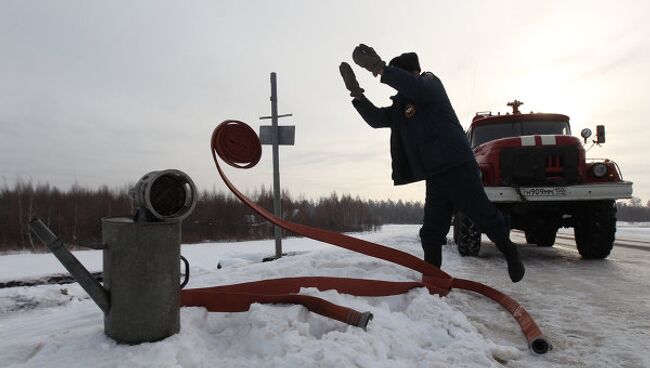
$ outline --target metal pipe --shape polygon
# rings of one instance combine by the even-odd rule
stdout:
[[[102,219],[102,242],[108,246],[103,253],[104,285],[111,297],[111,309],[104,318],[106,335],[120,343],[135,344],[161,340],[178,332],[180,328],[180,261],[181,221],[147,222],[138,222],[129,217],[110,217]]]
[[[273,171],[273,211],[275,216],[282,219],[281,206],[281,195],[279,169],[279,143],[277,101],[277,76],[275,72],[272,72],[270,78],[272,95],[271,93],[272,120],[272,124],[274,131],[272,141]],[[276,259],[282,258],[282,241],[281,228],[274,224],[275,250],[275,255]]]
[[[79,261],[79,260],[63,246],[63,242],[39,219],[35,218],[29,224],[30,229],[48,248],[89,295],[92,299],[106,315],[110,309],[110,299],[109,295],[103,287]]]

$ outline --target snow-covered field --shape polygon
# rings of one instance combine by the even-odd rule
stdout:
[[[522,254],[527,267],[526,279],[516,285],[509,282],[503,260],[493,246],[484,246],[479,258],[460,258],[451,243],[444,250],[443,269],[452,275],[483,282],[511,295],[530,312],[555,348],[541,357],[529,351],[519,327],[511,316],[492,301],[477,295],[455,290],[443,299],[419,289],[400,296],[376,298],[358,297],[309,289],[301,291],[362,311],[369,310],[376,316],[366,331],[331,320],[294,305],[255,305],[246,313],[207,313],[203,308],[181,308],[181,333],[159,342],[130,346],[118,345],[103,334],[103,315],[78,284],[0,288],[0,366],[27,367],[414,367],[650,367],[650,250],[616,247],[605,261],[582,261],[569,240],[559,239],[559,244],[552,248],[522,247]],[[289,276],[343,276],[402,281],[419,279],[419,275],[402,267],[306,239],[291,238],[284,241],[284,250],[295,254],[273,262],[259,262],[274,251],[273,241],[261,241],[183,245],[182,252],[191,264],[192,277],[188,288]],[[13,254],[0,257],[0,282],[37,278],[65,271],[51,254]],[[354,235],[421,256],[417,225],[391,225],[378,232]],[[618,239],[650,241],[650,224],[619,224]],[[92,271],[101,271],[101,252],[89,250],[74,253]],[[513,234],[514,240],[522,242],[521,235]]]

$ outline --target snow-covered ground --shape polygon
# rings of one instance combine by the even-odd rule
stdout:
[[[489,299],[471,293],[455,290],[443,299],[419,289],[400,296],[376,298],[359,297],[307,289],[301,292],[374,314],[366,332],[309,312],[300,305],[255,305],[246,313],[207,313],[203,308],[181,308],[181,333],[159,342],[130,346],[119,345],[103,335],[103,315],[78,284],[0,288],[0,366],[27,367],[434,367],[650,367],[650,249],[615,247],[608,260],[583,262],[566,236],[572,233],[564,231],[554,248],[521,247],[527,269],[526,279],[517,284],[510,283],[503,260],[493,246],[484,246],[479,258],[460,258],[452,243],[444,248],[443,270],[454,276],[484,282],[512,296],[526,308],[554,345],[552,352],[539,356],[529,351],[519,327],[510,315]],[[183,245],[182,252],[191,264],[192,277],[188,288],[289,276],[343,276],[402,281],[419,279],[419,274],[402,267],[307,239],[291,238],[284,241],[284,250],[296,254],[273,262],[259,262],[273,252],[273,241],[261,241]],[[0,282],[36,278],[65,271],[51,254],[15,254],[0,256]],[[417,225],[390,225],[377,232],[354,235],[421,256]],[[646,224],[619,224],[618,237],[638,246],[650,240],[650,225]],[[101,252],[89,250],[74,253],[92,271],[101,271]],[[521,235],[514,233],[513,239],[522,243]]]

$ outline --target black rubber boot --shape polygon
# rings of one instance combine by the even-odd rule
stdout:
[[[516,244],[509,240],[507,242],[495,245],[503,254],[506,259],[508,267],[508,272],[511,279],[514,283],[518,282],[524,277],[525,271],[525,267],[519,256]]]
[[[424,261],[439,268],[441,267],[442,256],[441,253],[441,245],[435,246],[423,246],[424,252]]]

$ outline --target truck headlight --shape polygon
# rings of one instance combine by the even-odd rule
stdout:
[[[595,163],[592,167],[592,172],[595,177],[600,177],[598,178],[605,176],[607,172],[607,168],[605,164],[601,163]]]

